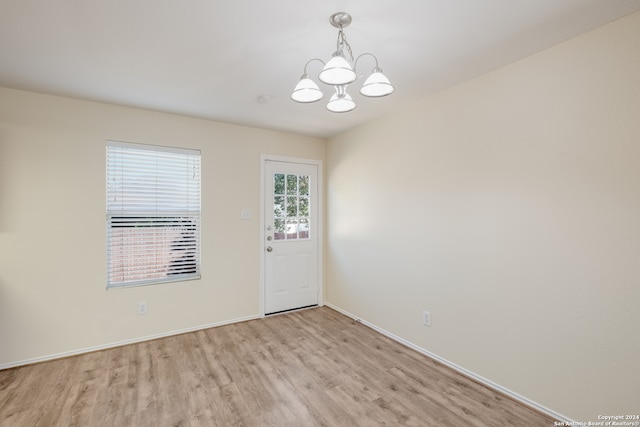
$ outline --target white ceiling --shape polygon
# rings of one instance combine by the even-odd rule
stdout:
[[[319,1],[285,0],[0,0],[0,86],[133,106],[234,123],[324,137],[328,137],[389,112],[409,103],[510,63],[640,9],[640,0],[327,0]],[[379,99],[363,98],[353,88],[350,92],[359,106],[351,113],[335,114],[324,109],[330,90],[325,86],[326,99],[314,104],[299,104],[288,99],[308,59],[319,56],[326,61],[335,49],[337,30],[328,23],[329,15],[339,11],[350,12],[354,22],[344,30],[355,56],[365,52],[374,53],[397,91],[391,96]],[[374,64],[370,57],[363,57],[357,70],[369,72]],[[317,76],[319,62],[309,68]]]

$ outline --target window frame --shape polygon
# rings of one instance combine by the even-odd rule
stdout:
[[[116,289],[201,279],[201,261],[201,150],[107,140],[105,148],[106,154],[105,166],[106,172],[106,281],[107,289]]]

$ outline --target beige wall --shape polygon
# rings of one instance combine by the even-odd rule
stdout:
[[[324,160],[324,140],[135,109],[4,89],[0,89],[0,367],[36,358],[259,315],[259,228],[260,154],[268,154]],[[189,147],[202,150],[202,203],[203,207],[202,280],[106,291],[105,228],[105,143],[107,139],[152,144]],[[145,316],[136,315],[138,301],[149,303],[149,313]],[[240,208],[251,208],[253,220],[240,221]]]
[[[328,213],[326,301],[506,388],[574,420],[597,421],[597,415],[638,414],[640,386],[640,12],[413,105],[393,115],[330,139],[327,146],[327,207]],[[432,311],[432,328],[421,325],[422,309]]]

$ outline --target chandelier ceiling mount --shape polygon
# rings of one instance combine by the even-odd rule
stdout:
[[[330,20],[331,25],[339,29],[345,28],[351,24],[352,20],[351,15],[345,12],[338,12],[331,15]]]

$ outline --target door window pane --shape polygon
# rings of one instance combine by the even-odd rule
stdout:
[[[288,240],[293,239],[297,239],[298,237],[298,226],[297,219],[287,219],[286,226],[286,237]]]
[[[285,207],[285,198],[282,196],[275,196],[274,199],[274,218],[280,218],[284,217]]]
[[[287,198],[287,217],[291,218],[296,217],[297,217],[297,204],[298,198],[289,196]]]
[[[301,217],[308,217],[309,215],[309,198],[307,197],[300,197],[299,200],[298,215]]]
[[[299,219],[298,230],[299,238],[301,239],[305,239],[309,238],[309,219],[307,218],[301,218]]]
[[[308,196],[309,194],[309,176],[299,176],[299,194],[302,195]]]
[[[285,175],[283,174],[275,174],[274,177],[274,194],[284,194],[285,192]]]
[[[297,195],[298,190],[297,177],[296,175],[287,175],[286,180],[287,194],[290,195]]]
[[[283,219],[275,219],[274,224],[274,239],[277,240],[281,240],[285,239],[285,223]]]

